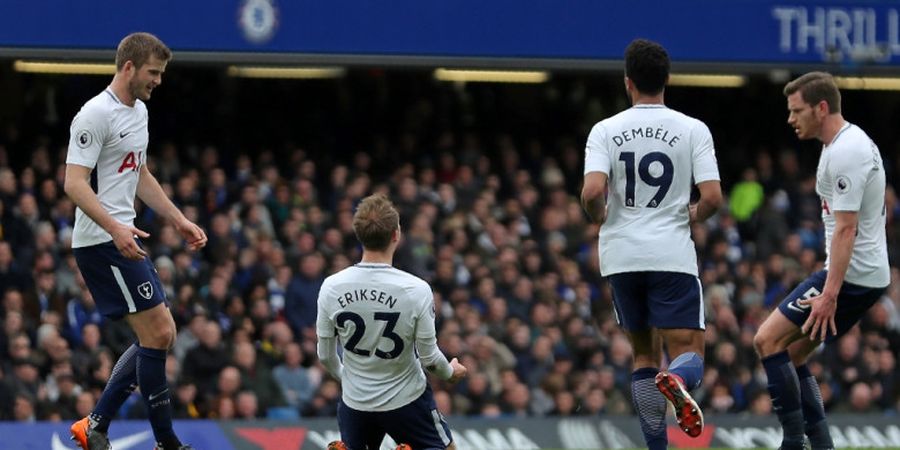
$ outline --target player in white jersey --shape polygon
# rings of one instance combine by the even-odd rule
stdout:
[[[690,234],[690,222],[704,220],[712,215],[723,202],[712,138],[708,129],[702,122],[666,107],[664,103],[664,89],[668,79],[670,62],[665,48],[654,42],[638,39],[628,45],[625,55],[625,86],[633,107],[594,125],[587,142],[582,205],[594,222],[601,225],[599,240],[601,271],[612,287],[617,320],[626,332],[633,346],[632,396],[648,448],[654,450],[667,448],[665,421],[666,399],[673,404],[680,427],[691,436],[699,435],[703,427],[703,414],[688,392],[702,380],[705,320],[695,250]],[[661,357],[660,338],[672,360],[667,370],[659,371]],[[690,205],[691,188],[696,183],[701,196],[697,204]]]
[[[427,282],[392,266],[392,259],[401,237],[398,212],[385,196],[377,194],[365,198],[359,205],[353,219],[353,229],[363,248],[362,261],[327,278],[319,291],[317,316],[318,356],[331,374],[341,381],[343,393],[337,410],[342,442],[331,443],[328,449],[372,450],[380,449],[385,433],[415,450],[455,448],[449,428],[436,407],[423,367],[445,380],[456,382],[466,374],[466,369],[455,358],[449,363],[437,346],[433,294]],[[337,353],[337,338],[343,347],[342,362]]]
[[[832,76],[823,72],[810,72],[788,83],[784,89],[789,113],[788,121],[800,139],[817,139],[823,143],[816,178],[816,190],[822,201],[822,219],[825,225],[826,253],[825,270],[812,274],[788,295],[770,315],[758,330],[754,343],[767,374],[769,391],[784,432],[782,446],[786,450],[804,448],[804,433],[808,437],[813,450],[835,448],[828,429],[818,385],[806,364],[810,354],[824,342],[833,342],[848,331],[882,295],[890,281],[885,229],[885,172],[878,147],[859,127],[848,122],[842,117],[840,92]]]
[[[134,206],[135,195],[175,227],[193,250],[203,247],[207,239],[202,229],[187,219],[169,199],[146,165],[148,138],[148,113],[144,103],[159,84],[172,52],[156,37],[147,33],[134,33],[125,37],[118,46],[116,56],[117,71],[109,87],[86,103],[72,121],[64,189],[77,207],[73,241],[73,252],[82,275],[101,313],[114,320],[125,317],[139,340],[126,350],[117,362],[105,389],[92,413],[71,426],[72,437],[83,450],[105,450],[109,448],[107,435],[109,423],[126,398],[138,385],[148,407],[148,415],[159,450],[190,449],[180,442],[172,428],[170,400],[165,371],[166,355],[175,338],[175,323],[167,307],[164,290],[150,259],[138,239],[150,236],[134,226],[135,211]]]

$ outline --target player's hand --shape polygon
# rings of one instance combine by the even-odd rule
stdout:
[[[206,235],[202,228],[185,218],[175,223],[174,225],[176,229],[187,243],[190,250],[195,251],[205,246],[208,240]]]
[[[830,331],[832,335],[837,335],[837,330],[835,320],[837,298],[833,295],[824,293],[818,296],[799,300],[798,304],[803,306],[810,305],[811,309],[810,315],[801,328],[801,331],[812,339],[824,341]]]
[[[453,358],[450,362],[453,372],[451,376],[447,381],[451,383],[455,383],[459,381],[466,376],[467,372],[467,368],[459,362],[457,358]]]
[[[134,236],[144,239],[150,236],[148,233],[133,226],[120,224],[110,233],[116,247],[124,257],[133,260],[140,261],[147,257],[146,251],[141,248],[135,240]]]

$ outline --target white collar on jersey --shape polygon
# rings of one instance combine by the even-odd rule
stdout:
[[[393,267],[391,264],[385,263],[360,262],[354,265],[357,267],[366,268],[386,268]]]
[[[842,134],[851,127],[852,124],[849,122],[845,122],[844,126],[842,126],[840,130],[837,132],[835,136],[828,145],[829,146],[833,145]]]
[[[118,97],[115,94],[110,87],[107,87],[105,90],[106,93],[110,95],[111,98],[115,101],[120,104],[122,104],[122,103]]]

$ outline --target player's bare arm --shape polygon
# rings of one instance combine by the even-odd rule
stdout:
[[[716,213],[722,205],[724,200],[720,181],[713,180],[697,183],[697,187],[700,192],[700,198],[698,202],[690,207],[690,218],[691,222],[700,222],[704,221]]]
[[[804,300],[798,302],[803,305],[811,305],[811,312],[807,320],[801,328],[802,332],[814,339],[825,340],[829,333],[836,335],[835,313],[837,305],[837,297],[849,266],[856,236],[858,221],[858,213],[849,211],[834,211],[835,227],[833,234],[830,251],[830,259],[826,281],[821,295]]]
[[[74,204],[111,235],[117,248],[125,257],[135,260],[140,260],[146,257],[146,253],[134,240],[135,235],[144,238],[149,237],[148,233],[133,226],[126,225],[118,222],[103,208],[96,194],[90,186],[89,179],[92,169],[88,167],[75,164],[67,164],[64,185],[64,191],[72,200]]]
[[[139,198],[162,217],[173,225],[186,241],[190,250],[197,250],[205,246],[207,242],[207,236],[201,227],[187,219],[184,215],[167,196],[157,180],[144,164],[141,169],[137,190],[137,194]]]
[[[606,221],[607,213],[606,194],[608,175],[602,172],[591,172],[586,175],[581,196],[581,203],[583,208],[590,218],[592,222],[601,225]]]

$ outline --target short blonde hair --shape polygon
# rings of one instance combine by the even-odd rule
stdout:
[[[140,68],[149,61],[150,57],[153,56],[162,61],[169,61],[172,57],[172,51],[158,38],[150,33],[142,32],[136,32],[129,35],[122,39],[118,46],[116,56],[116,66],[117,70],[122,70],[126,62],[131,60],[136,68]]]
[[[362,199],[353,217],[352,227],[358,239],[366,250],[382,251],[388,248],[394,231],[399,229],[399,213],[389,199],[384,194],[374,194]]]

